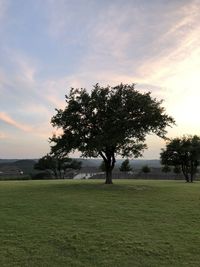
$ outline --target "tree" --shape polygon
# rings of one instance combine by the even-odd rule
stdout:
[[[105,163],[106,162],[102,161],[99,167],[99,169],[103,172],[107,171],[106,170]]]
[[[175,166],[175,170],[179,168],[181,168],[183,174],[186,180],[186,182],[193,182],[194,176],[196,174],[198,165],[199,165],[200,155],[200,137],[195,135],[193,136],[184,136],[181,138],[177,138],[173,139],[168,143],[167,144],[165,149],[162,149],[162,151],[160,155],[161,157],[162,164],[167,164],[173,166]]]
[[[166,134],[165,127],[174,124],[173,118],[167,115],[164,109],[161,105],[162,101],[158,101],[150,96],[150,92],[146,93],[141,93],[135,89],[135,84],[127,85],[121,84],[115,87],[100,87],[97,83],[91,91],[87,93],[86,89],[76,89],[72,88],[66,96],[66,105],[65,109],[57,109],[57,114],[51,118],[52,125],[63,130],[62,134],[58,136],[54,136],[50,139],[53,144],[51,149],[55,155],[65,155],[76,150],[80,151],[84,157],[96,157],[101,156],[105,163],[106,171],[106,184],[112,184],[112,171],[115,165],[116,159],[116,155],[120,155],[123,157],[141,156],[143,150],[147,147],[145,143],[145,138],[147,134],[154,133],[164,139]]]
[[[131,167],[128,159],[127,159],[123,161],[119,169],[120,169],[121,172],[128,172],[132,170],[132,168]]]
[[[152,170],[147,166],[149,165],[144,165],[142,168],[142,172],[147,174],[148,173]]]
[[[173,171],[175,174],[180,174],[181,173],[181,169],[180,166],[176,166],[178,165],[174,166]]]
[[[171,170],[170,166],[166,165],[165,164],[162,168],[162,172],[163,172],[167,173],[171,171]]]
[[[38,170],[51,170],[54,174],[55,177],[57,177],[57,173],[56,162],[54,158],[48,154],[44,156],[38,160],[38,161],[34,166],[35,169]]]
[[[53,171],[55,177],[58,178],[63,178],[66,171],[66,170],[75,169],[75,170],[80,169],[82,164],[81,162],[74,159],[68,158],[55,157],[51,155],[48,154],[43,157],[39,159],[37,163],[35,164],[34,168],[40,170],[49,170]]]

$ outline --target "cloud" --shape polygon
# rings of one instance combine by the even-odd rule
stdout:
[[[129,1],[124,5],[123,1],[112,2],[104,2],[104,9],[99,5],[92,4],[92,1],[87,1],[87,5],[83,4],[72,3],[68,1],[50,1],[49,2],[49,26],[52,32],[56,34],[60,41],[68,43],[71,32],[69,28],[73,26],[74,34],[81,39],[83,45],[87,46],[87,51],[78,59],[76,71],[72,80],[68,79],[69,84],[73,82],[79,86],[89,85],[99,82],[107,83],[122,82],[131,82],[152,84],[156,86],[160,85],[159,80],[173,73],[174,66],[185,57],[191,47],[196,45],[194,41],[198,32],[199,10],[198,1],[175,1],[167,3],[157,3],[149,4],[144,1],[140,5],[136,5]],[[96,10],[95,19],[90,12]]]
[[[165,76],[166,78],[170,74],[175,73],[177,69],[181,67],[184,62],[190,58],[191,54],[197,51],[199,47],[200,41],[199,42],[200,34],[200,26],[199,22],[200,18],[200,9],[199,5],[195,5],[196,1],[192,1],[181,8],[177,11],[176,16],[173,20],[173,24],[168,27],[164,33],[159,36],[152,45],[156,47],[157,52],[144,62],[139,68],[137,72],[141,79],[150,79],[154,82],[160,81]]]
[[[32,136],[37,138],[38,137],[46,140],[54,134],[52,133],[57,131],[55,130],[53,130],[52,126],[51,126],[49,121],[46,121],[42,123],[36,123],[33,125],[31,125],[19,122],[20,121],[15,120],[5,112],[0,112],[0,121],[1,121],[7,124],[16,128],[17,129],[26,133],[26,136]],[[6,136],[5,134],[0,132],[0,137],[1,139],[6,138],[7,134]],[[12,134],[9,135],[9,138],[13,138],[11,137],[16,135],[15,134],[13,131]]]
[[[70,32],[69,28],[74,24],[75,36],[80,36],[83,44],[87,46],[87,50],[80,58],[75,72],[62,78],[53,80],[54,84],[49,91],[50,93],[46,98],[49,102],[58,106],[63,106],[64,91],[60,88],[70,88],[71,86],[92,88],[90,87],[97,82],[104,85],[110,84],[113,85],[121,82],[128,83],[136,82],[141,89],[148,85],[147,90],[151,90],[159,97],[167,99],[167,105],[175,105],[174,101],[177,97],[184,89],[182,86],[184,83],[190,85],[192,80],[198,81],[199,58],[200,36],[200,9],[198,0],[188,1],[159,2],[155,1],[151,3],[143,0],[140,5],[133,4],[133,1],[128,1],[125,6],[122,1],[116,1],[104,2],[103,8],[99,5],[92,5],[92,1],[87,1],[87,5],[82,6],[68,1],[52,1],[48,1],[51,12],[49,12],[49,27],[62,42],[68,42],[70,38]],[[95,17],[90,15],[91,9],[96,10]],[[76,20],[77,16],[81,19]],[[85,22],[84,17],[88,18]],[[188,70],[190,74],[188,78]]]
[[[71,87],[85,87],[89,89],[97,82],[104,86],[108,84],[115,85],[121,83],[137,83],[136,87],[143,91],[150,90],[152,95],[166,100],[166,107],[180,118],[186,103],[192,104],[193,100],[200,97],[197,86],[200,82],[199,68],[200,64],[200,12],[199,1],[176,0],[172,1],[128,1],[102,1],[82,0],[84,1],[51,0],[31,2],[31,7],[38,7],[31,14],[29,4],[22,6],[27,15],[20,19],[16,12],[15,5],[9,5],[9,0],[0,0],[0,20],[5,18],[8,6],[13,18],[12,22],[5,28],[9,33],[4,30],[3,42],[0,48],[1,63],[0,72],[0,91],[1,107],[0,120],[26,133],[31,138],[35,140],[46,140],[51,134],[50,118],[55,114],[54,108],[65,108],[65,95]],[[33,32],[23,40],[22,35],[25,31],[24,24],[34,22]],[[194,108],[190,108],[186,115],[191,116],[191,112],[198,113],[198,104],[196,100]],[[12,33],[14,22],[17,21],[16,34]],[[36,10],[39,18],[37,22],[33,20]],[[42,46],[43,50],[37,51],[37,48]],[[33,39],[37,41],[32,45]]]
[[[18,122],[12,118],[7,114],[3,112],[0,112],[0,120],[10,125],[15,127],[16,128],[26,132],[30,132],[32,129],[29,125],[23,124],[22,124]]]
[[[78,44],[82,43],[87,40],[88,35],[83,35],[83,29],[89,31],[91,26],[95,20],[94,11],[99,13],[98,8],[100,8],[97,2],[91,0],[73,1],[60,0],[59,2],[55,0],[47,0],[45,4],[45,9],[47,10],[46,14],[48,23],[49,23],[48,31],[51,36],[63,40],[65,44]]]
[[[48,89],[44,87],[44,82],[38,77],[40,70],[41,66],[33,60],[31,56],[27,56],[23,53],[14,49],[7,48],[1,53],[4,53],[7,60],[6,64],[0,68],[0,86],[1,108],[6,111],[9,102],[9,111],[11,112],[17,108],[17,112],[24,114],[24,110],[27,110],[27,115],[38,114],[40,111],[40,119],[50,114],[49,109],[50,109],[48,101],[45,101],[45,96]]]
[[[140,85],[147,84],[159,96],[166,99],[174,105],[181,92],[192,83],[193,91],[196,94],[195,85],[199,80],[200,48],[200,8],[197,1],[184,1],[174,6],[162,6],[163,10],[159,10],[159,8],[152,13],[145,9],[142,14],[139,7],[127,10],[127,5],[125,5],[126,10],[119,9],[119,6],[109,6],[99,20],[97,15],[97,21],[93,28],[91,35],[89,49],[91,52],[85,55],[82,59],[76,78],[77,83],[86,84],[93,84],[96,82],[107,84],[111,84],[123,82],[128,83],[135,82]],[[133,12],[135,16],[130,16],[129,12]]]

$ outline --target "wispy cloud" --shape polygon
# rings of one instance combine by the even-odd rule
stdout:
[[[197,1],[175,1],[172,3],[162,4],[162,2],[149,4],[143,1],[141,5],[136,5],[128,1],[125,6],[121,1],[104,3],[104,10],[99,9],[95,16],[95,20],[91,19],[91,7],[94,8],[91,1],[87,1],[87,6],[81,7],[68,1],[61,1],[58,5],[56,1],[50,1],[51,10],[56,12],[49,12],[49,19],[52,32],[56,32],[60,39],[67,42],[70,38],[69,34],[69,28],[74,23],[79,23],[76,29],[80,36],[84,35],[87,37],[82,39],[82,43],[87,45],[88,48],[85,54],[80,58],[74,79],[77,84],[84,83],[93,83],[96,81],[106,81],[110,83],[117,81],[124,81],[129,82],[134,81],[139,83],[158,84],[158,80],[170,74],[172,70],[172,65],[181,61],[191,47],[196,45],[193,41],[198,38],[197,33],[198,33],[199,9]],[[82,19],[76,20],[78,16],[90,18],[84,24],[84,30],[82,30]],[[68,16],[65,15],[68,11]]]
[[[179,26],[175,25],[174,28],[167,33],[167,38],[172,39],[174,43],[172,47],[166,47],[161,51],[148,60],[147,60],[138,68],[137,73],[141,80],[149,79],[153,84],[163,82],[163,78],[167,78],[177,73],[178,70],[186,67],[189,59],[196,57],[199,59],[200,30],[200,25],[196,23],[200,20],[200,14],[198,11],[198,16],[193,14],[188,13],[188,17],[184,19],[180,23],[178,22]],[[160,37],[157,41],[158,46],[162,44],[166,37],[165,35]],[[186,30],[181,29],[187,26],[190,20],[190,29]]]
[[[34,136],[36,138],[38,137],[43,138],[47,141],[49,137],[53,134],[54,130],[53,129],[50,125],[50,121],[46,121],[42,124],[40,123],[36,123],[32,125],[28,124],[22,123],[12,118],[11,116],[4,112],[0,112],[0,121],[1,121],[25,133],[30,136]],[[0,132],[0,138],[4,139],[7,135],[4,133]],[[15,136],[15,134],[11,134],[10,132],[10,139],[11,137],[11,136]]]
[[[0,32],[1,36],[0,57],[0,97],[1,107],[0,118],[1,122],[11,126],[4,129],[12,128],[13,137],[15,133],[14,128],[18,129],[17,134],[23,131],[30,140],[46,141],[53,131],[49,121],[55,112],[53,108],[63,108],[65,104],[64,96],[71,87],[85,87],[89,89],[97,82],[103,85],[115,85],[121,82],[128,83],[137,83],[140,90],[151,90],[153,95],[166,100],[165,104],[168,110],[181,122],[181,115],[191,122],[191,129],[197,129],[190,117],[200,113],[198,102],[200,95],[197,87],[200,82],[200,23],[200,11],[199,0],[149,1],[145,0],[125,2],[121,0],[101,1],[84,0],[80,1],[61,0],[29,1],[22,6],[20,10],[10,0],[0,0]],[[187,129],[186,125],[181,124],[180,132]],[[188,102],[191,110],[183,111]],[[12,19],[7,23],[7,16]],[[31,28],[30,34],[26,28]]]
[[[12,118],[7,114],[3,112],[0,112],[0,120],[10,125],[15,127],[16,128],[26,132],[28,132],[32,131],[32,129],[29,125],[23,124],[18,122]]]

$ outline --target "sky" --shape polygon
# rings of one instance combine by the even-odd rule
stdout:
[[[127,84],[136,83],[136,88],[142,92],[152,91],[152,96],[159,100],[164,99],[163,105],[166,109],[166,112],[176,120],[176,126],[168,129],[168,138],[178,137],[188,134],[195,134],[200,135],[200,46],[200,0],[66,0],[0,0],[0,158],[39,158],[49,152],[49,139],[55,131],[50,124],[51,117],[56,114],[55,108],[65,108],[65,94],[73,87],[84,87],[90,90],[94,84],[98,83],[103,86],[109,85],[113,86],[122,82]],[[165,141],[151,134],[147,139],[148,150],[144,152],[144,159],[158,159],[160,151],[165,145]]]

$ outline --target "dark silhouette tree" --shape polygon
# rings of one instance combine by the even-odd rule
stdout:
[[[173,139],[168,143],[167,144],[165,149],[162,149],[162,151],[160,155],[162,164],[166,164],[177,167],[174,169],[181,168],[183,174],[186,180],[186,182],[193,182],[195,174],[196,174],[198,165],[199,165],[200,155],[200,137],[195,135],[193,136],[184,136],[181,138],[177,138]]]
[[[167,173],[171,171],[171,169],[169,165],[164,165],[162,168],[162,172]]]
[[[123,161],[119,169],[121,172],[128,172],[132,170],[132,168],[131,167],[128,159],[127,159]]]
[[[81,162],[74,159],[68,158],[63,158],[55,157],[51,155],[48,154],[43,157],[39,159],[37,163],[35,164],[34,168],[38,170],[51,170],[56,178],[64,178],[64,174],[66,171],[67,170],[74,169],[76,170],[81,168]]]
[[[180,174],[181,172],[181,167],[177,165],[175,167],[174,165],[173,172],[176,174]]]
[[[56,162],[54,158],[48,154],[39,159],[37,163],[34,166],[35,169],[38,170],[51,170],[56,178],[57,178],[57,166]]]
[[[151,170],[148,165],[144,165],[141,170],[143,170],[141,171],[146,174],[150,172],[151,172]]]
[[[106,184],[112,184],[112,171],[115,165],[116,159],[116,155],[120,155],[123,157],[136,157],[141,156],[142,152],[146,147],[145,138],[147,134],[153,133],[165,139],[166,132],[165,127],[174,124],[173,118],[167,115],[164,109],[161,105],[162,101],[158,101],[150,96],[150,92],[146,93],[141,93],[135,89],[135,84],[127,85],[121,84],[115,87],[100,87],[97,83],[89,93],[84,89],[71,89],[69,94],[66,95],[66,108],[57,110],[57,114],[53,116],[51,122],[54,127],[61,128],[64,132],[59,136],[54,136],[50,139],[52,143],[52,152],[56,155],[65,155],[76,150],[80,151],[84,157],[96,157],[101,156],[105,163],[106,171]]]

